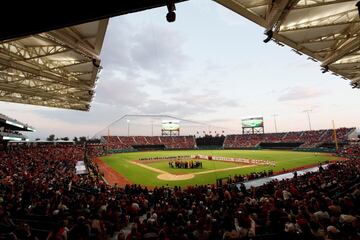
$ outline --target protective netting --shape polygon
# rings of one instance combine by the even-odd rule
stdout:
[[[93,138],[100,138],[103,136],[163,136],[161,135],[169,136],[175,136],[178,134],[181,136],[196,136],[212,135],[214,136],[232,133],[232,131],[223,127],[214,126],[210,124],[189,120],[166,115],[124,115],[95,134]]]

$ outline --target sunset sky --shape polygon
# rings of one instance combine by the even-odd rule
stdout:
[[[103,68],[97,86],[95,99],[89,112],[76,111],[0,102],[0,112],[29,124],[37,129],[37,133],[28,135],[32,138],[39,137],[43,138],[52,133],[59,137],[86,136],[90,137],[116,119],[126,114],[165,114],[226,128],[228,133],[240,131],[242,117],[264,115],[266,132],[274,131],[273,114],[277,114],[278,131],[308,130],[307,114],[302,111],[312,109],[310,116],[313,129],[331,128],[333,119],[338,127],[358,127],[360,93],[358,89],[352,89],[349,82],[328,73],[322,75],[319,64],[308,60],[306,56],[299,56],[287,47],[280,47],[273,42],[263,43],[264,36],[262,28],[212,1],[198,0],[177,4],[177,19],[175,23],[168,23],[165,18],[167,11],[165,7],[117,17],[110,20],[101,55]]]

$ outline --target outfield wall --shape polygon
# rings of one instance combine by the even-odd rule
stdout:
[[[322,148],[297,148],[293,150],[295,151],[310,152],[318,152],[331,153],[335,153],[336,151],[336,149]]]
[[[231,162],[248,164],[263,165],[271,165],[275,166],[275,161],[264,160],[254,159],[236,158],[222,157],[216,156],[198,155],[191,155],[191,158],[196,159],[203,159],[207,160]]]

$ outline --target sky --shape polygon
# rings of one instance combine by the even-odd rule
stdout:
[[[304,110],[312,109],[310,116],[312,129],[321,129],[332,128],[332,119],[337,127],[358,127],[360,113],[357,109],[360,97],[358,90],[350,88],[349,82],[328,73],[322,74],[318,63],[307,60],[306,56],[298,56],[288,47],[280,47],[273,42],[263,43],[264,29],[235,13],[212,1],[198,0],[185,2],[176,5],[176,22],[168,23],[165,18],[167,11],[166,7],[159,8],[122,16],[110,19],[101,54],[102,68],[96,90],[96,95],[89,112],[86,112],[0,102],[0,112],[35,127],[37,132],[29,135],[30,138],[46,138],[50,133],[60,137],[87,136],[91,137],[112,122],[125,114],[164,114],[201,122],[226,129],[227,134],[240,132],[242,118],[250,116],[264,116],[265,132],[274,132],[274,114],[276,114],[277,130],[283,132],[309,129],[308,118]]]

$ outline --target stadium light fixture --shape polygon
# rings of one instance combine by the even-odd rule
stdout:
[[[313,62],[317,62],[317,60],[311,57],[309,57],[306,59],[313,61]]]
[[[167,21],[170,22],[174,22],[176,20],[176,16],[175,9],[176,11],[175,4],[174,2],[170,2],[167,6],[168,10],[168,12],[166,16]]]
[[[351,81],[350,85],[351,85],[353,89],[358,88],[360,87],[358,82],[356,80],[352,80],[354,81]]]
[[[98,70],[98,74],[100,74],[103,68],[102,66],[99,66],[97,72]],[[96,78],[96,80],[97,80],[97,79]]]
[[[322,73],[325,73],[329,71],[329,67],[327,65],[322,68],[321,69]]]
[[[264,43],[268,43],[272,38],[273,36],[273,32],[270,28],[270,30],[265,31],[265,35],[267,35],[267,38],[263,40]]]
[[[98,59],[94,59],[96,58],[92,59],[92,62],[95,67],[100,68],[100,60]]]
[[[285,45],[278,41],[275,41],[276,44],[282,47],[286,46]]]
[[[292,49],[292,51],[301,56],[303,55],[301,52],[295,49]]]

